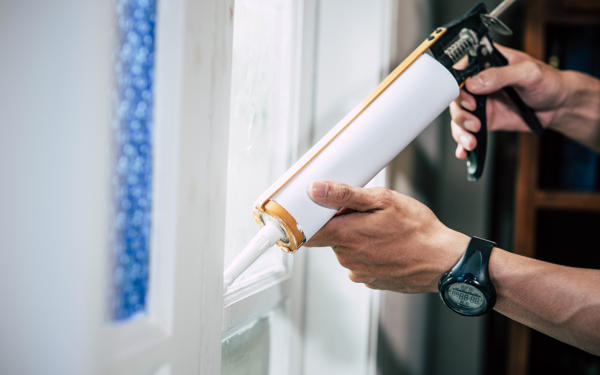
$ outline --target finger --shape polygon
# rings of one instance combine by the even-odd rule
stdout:
[[[327,181],[319,181],[312,184],[309,189],[309,193],[312,199],[317,203],[325,206],[338,208],[341,207],[353,209],[359,211],[367,211],[382,208],[379,200],[377,197],[378,192],[373,190],[355,187],[342,183]]]
[[[383,288],[374,282],[372,283],[365,283],[365,286],[370,289],[378,290],[382,290],[385,288]]]
[[[484,70],[472,78],[466,81],[466,87],[471,93],[478,94],[490,94],[507,86],[526,87],[535,81],[540,79],[541,71],[538,65],[532,60],[527,60],[501,67],[495,67]]]
[[[328,223],[324,226],[307,241],[303,246],[308,247],[321,247],[334,246],[337,244],[333,241],[337,237]]]
[[[357,212],[356,210],[345,207],[342,207],[344,208],[339,209],[335,216],[341,216]]]
[[[468,64],[469,60],[468,56],[464,56],[458,60],[453,66],[454,69],[462,70],[466,68]]]
[[[369,213],[364,213],[357,212],[349,214],[334,217],[328,222],[312,237],[306,242],[304,246],[311,247],[322,247],[329,246],[334,247],[347,242],[351,238],[356,234],[363,225]]]
[[[463,108],[469,111],[474,111],[476,108],[476,102],[474,97],[469,93],[466,90],[462,89],[464,90],[460,90],[459,97],[454,101],[456,102]]]
[[[451,121],[451,131],[453,139],[465,149],[469,151],[473,150],[476,146],[476,140],[475,136],[464,129],[455,123]]]
[[[493,44],[503,56],[508,60],[509,64],[515,64],[522,61],[530,59],[530,56],[525,53],[521,51],[517,50],[495,43]]]
[[[453,122],[467,130],[471,132],[479,132],[481,125],[480,120],[474,115],[466,111],[454,101],[450,103],[450,111]]]
[[[459,159],[466,159],[467,155],[467,152],[462,145],[458,144],[455,152],[455,156]]]
[[[376,278],[371,276],[358,274],[352,271],[348,271],[348,276],[350,280],[356,283],[374,283],[376,280]]]

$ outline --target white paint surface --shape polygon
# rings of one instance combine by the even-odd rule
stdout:
[[[228,7],[232,2],[220,0],[186,1],[159,1],[157,67],[157,108],[157,133],[161,135],[168,125],[171,132],[157,150],[157,178],[176,179],[171,183],[157,183],[157,192],[161,197],[157,212],[160,236],[153,238],[153,256],[166,261],[157,263],[164,278],[152,279],[148,316],[113,326],[107,316],[107,300],[110,214],[111,122],[111,95],[114,28],[112,2],[63,0],[50,2],[0,2],[0,42],[3,62],[0,71],[0,208],[0,248],[2,259],[0,277],[0,374],[78,375],[83,374],[217,374],[220,368],[222,301],[222,281],[226,155],[229,91],[231,22]],[[165,166],[178,169],[172,173],[164,172]]]
[[[104,289],[102,282],[108,230],[109,115],[110,61],[110,2],[64,1],[58,2],[0,2],[0,41],[2,62],[0,69],[0,256],[0,374],[99,374],[100,325],[102,321]]]
[[[365,2],[361,1],[323,0],[318,2],[317,34],[314,73],[315,79],[313,125],[313,141],[317,140],[372,90],[376,87],[387,72],[389,61],[386,57],[389,53],[389,35],[391,28],[387,20],[391,2],[383,0]],[[347,277],[347,271],[341,267],[330,248],[314,248],[301,250],[307,257],[304,365],[303,374],[332,374],[357,375],[374,374],[376,323],[377,316],[373,316],[373,292],[361,285],[352,283]]]

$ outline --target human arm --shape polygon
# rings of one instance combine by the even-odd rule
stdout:
[[[333,218],[308,242],[306,246],[332,246],[341,265],[350,270],[349,276],[352,281],[366,284],[370,288],[389,290],[406,293],[437,292],[437,284],[441,275],[456,263],[468,245],[469,237],[447,227],[424,205],[409,197],[384,188],[364,189],[331,182],[324,185],[314,184],[310,194],[316,202],[323,205],[342,209],[341,214]],[[600,270],[584,269],[561,266],[517,255],[495,247],[492,252],[489,265],[490,276],[497,292],[496,310],[508,317],[565,342],[600,356]]]
[[[600,80],[579,72],[558,70],[522,52],[500,46],[496,47],[508,58],[509,65],[485,70],[466,82],[466,89],[473,94],[488,95],[487,112],[488,130],[500,130],[529,131],[515,106],[501,89],[506,86],[513,86],[525,103],[534,109],[544,128],[555,130],[596,151],[600,151]],[[464,88],[450,106],[452,135],[457,143],[456,156],[462,159],[466,158],[466,150],[473,150],[476,145],[476,140],[472,133],[480,130],[480,121],[466,110],[475,110],[475,100]]]

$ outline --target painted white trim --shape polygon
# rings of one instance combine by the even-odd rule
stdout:
[[[233,17],[233,2],[229,0],[186,0],[185,4],[182,78],[181,124],[179,155],[180,172],[178,187],[177,249],[175,287],[174,335],[179,335],[172,368],[173,374],[218,374],[221,370],[222,305],[223,301],[222,286],[225,212],[225,191],[227,162],[231,64]]]
[[[111,324],[106,333],[108,337],[107,348],[110,352],[107,358],[106,357],[108,373],[116,375],[119,374],[129,374],[133,369],[150,372],[151,370],[169,362],[169,354],[168,346],[172,344],[169,339],[169,335],[160,326],[150,323],[146,318],[120,324]]]
[[[176,208],[178,168],[179,103],[181,98],[182,34],[183,3],[179,1],[167,2],[159,0],[157,12],[154,103],[155,109],[154,114],[152,220],[148,293],[146,311],[138,316],[123,322],[107,322],[107,335],[108,348],[111,352],[110,368],[115,372],[131,367],[125,363],[135,360],[149,350],[155,351],[152,360],[147,361],[149,366],[157,365],[168,360],[167,355],[154,348],[163,345],[172,333],[172,320],[175,266],[174,261],[176,249]]]
[[[369,303],[370,304],[369,319],[370,323],[369,328],[368,346],[367,348],[368,352],[367,361],[367,375],[377,375],[377,356],[378,344],[379,322],[379,316],[381,300],[381,292],[373,290],[371,291]]]
[[[249,322],[259,317],[269,315],[271,327],[271,357],[270,370],[272,374],[284,373],[294,375],[300,375],[302,370],[303,332],[302,328],[304,313],[304,249],[298,253],[284,256],[285,268],[273,267],[235,284],[233,289],[228,290],[224,297],[223,322],[223,338],[228,337]],[[314,38],[314,30],[315,0],[304,1],[292,0],[292,11],[296,21],[289,24],[295,42],[291,44],[297,46],[290,69],[290,108],[285,139],[291,140],[287,143],[287,164],[294,162],[300,152],[307,148],[310,135],[310,109],[305,106],[312,104],[312,58]]]
[[[236,296],[237,293],[243,294],[244,290],[239,290],[229,295],[224,307],[223,328],[223,337],[227,337],[243,324],[256,319],[266,314],[285,299],[289,295],[290,289],[289,277],[280,278],[273,275],[273,277],[262,279],[261,282],[251,286],[252,293],[245,296]]]
[[[108,324],[105,330],[110,356],[108,367],[113,374],[151,373],[196,374],[216,374],[220,372],[222,290],[213,286],[222,284],[225,195],[222,188],[226,182],[232,23],[232,0],[173,0],[159,2],[157,37],[155,104],[155,151],[150,285],[148,299],[147,314],[119,324]]]
[[[59,2],[0,2],[0,44],[2,48],[2,68],[0,72],[0,173],[2,180],[0,187],[0,251],[2,255],[0,275],[0,295],[3,301],[0,316],[0,374],[59,374],[64,375],[105,374],[102,359],[102,326],[105,316],[107,262],[109,227],[110,134],[111,43],[112,19],[110,2],[68,0]]]
[[[174,289],[177,217],[177,191],[180,172],[178,154],[181,117],[180,110],[182,84],[183,46],[183,5],[181,1],[159,1],[157,25],[157,46],[155,78],[154,160],[152,238],[150,260],[151,264],[149,285],[148,312],[151,321],[158,323],[170,334],[172,330],[173,293]]]

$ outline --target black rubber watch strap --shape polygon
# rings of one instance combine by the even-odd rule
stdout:
[[[440,279],[438,286],[440,296],[446,305],[459,314],[469,316],[476,316],[481,315],[492,309],[495,303],[496,297],[495,289],[490,279],[489,275],[488,266],[492,250],[496,243],[476,237],[472,237],[463,255],[453,268],[446,272]],[[485,299],[486,303],[479,308],[473,305],[458,303],[447,300],[448,296],[446,293],[467,295],[480,293],[479,295]],[[475,288],[480,291],[476,293],[475,289],[467,290],[469,288]],[[463,290],[456,292],[457,288]],[[462,287],[460,285],[471,285]]]
[[[489,275],[488,266],[491,252],[496,243],[477,237],[473,236],[470,241],[466,250],[463,256],[456,266],[463,264],[462,273],[470,273],[476,276],[480,282],[488,281]],[[473,259],[473,257],[477,257],[477,259]]]

